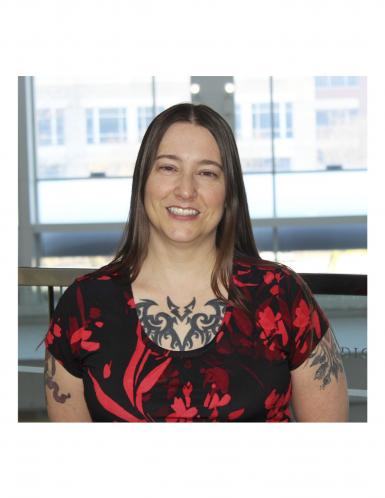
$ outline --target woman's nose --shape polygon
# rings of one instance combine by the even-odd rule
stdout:
[[[196,187],[194,178],[192,174],[184,173],[186,174],[182,174],[178,181],[177,185],[175,189],[175,193],[180,196],[184,198],[190,198],[195,196],[197,192],[196,191]]]

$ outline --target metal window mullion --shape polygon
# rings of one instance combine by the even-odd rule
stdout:
[[[269,78],[270,102],[270,120],[271,124],[270,128],[271,132],[271,151],[272,175],[272,179],[273,211],[273,218],[276,219],[277,217],[276,200],[276,166],[275,149],[274,126],[274,112],[273,89],[273,78],[271,75]],[[275,261],[277,261],[278,251],[278,229],[275,224],[272,228],[272,235],[273,249]]]
[[[152,92],[152,117],[153,119],[156,115],[156,87],[155,76],[152,76],[151,78]]]
[[[99,108],[93,108],[93,124],[94,140],[95,138],[94,143],[100,144],[100,121],[99,123],[100,117]]]
[[[40,223],[40,218],[38,206],[37,176],[37,155],[35,117],[36,110],[35,99],[35,94],[34,77],[25,77],[26,99],[27,134],[28,150],[28,169],[30,177],[29,180],[32,187],[30,221],[32,223]]]
[[[56,108],[51,108],[50,113],[51,111],[51,145],[57,145],[57,123]]]

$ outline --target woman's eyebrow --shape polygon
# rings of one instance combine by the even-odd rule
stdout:
[[[213,160],[205,159],[198,161],[197,164],[202,165],[214,165],[218,167],[222,170],[223,170],[223,166],[219,163]],[[179,161],[183,160],[179,157],[175,155],[169,154],[164,154],[156,156],[156,160],[163,158],[171,159],[174,160]]]

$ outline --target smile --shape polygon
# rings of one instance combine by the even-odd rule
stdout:
[[[200,214],[198,210],[192,209],[185,209],[173,207],[168,207],[167,209],[168,213],[173,217],[171,218],[179,219],[183,219],[187,220],[194,219]]]
[[[191,208],[187,208],[185,209],[177,207],[167,207],[168,211],[174,214],[181,215],[191,216],[199,214],[199,211]]]

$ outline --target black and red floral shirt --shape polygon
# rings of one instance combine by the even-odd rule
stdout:
[[[119,274],[89,274],[75,280],[67,289],[59,301],[45,339],[45,345],[53,356],[73,375],[83,379],[85,398],[92,420],[96,422],[148,422],[152,421],[175,422],[290,422],[291,370],[296,368],[306,359],[328,329],[329,322],[301,277],[288,267],[281,264],[239,256],[234,259],[232,279],[252,304],[253,320],[231,303],[227,305],[221,329],[212,341],[202,348],[189,351],[172,351],[160,347],[145,334],[139,320],[130,284],[123,284]]]

